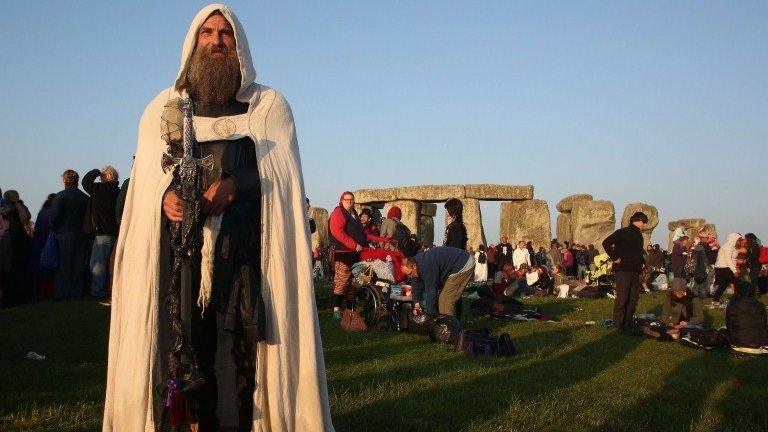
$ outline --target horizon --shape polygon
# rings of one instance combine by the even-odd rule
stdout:
[[[260,81],[281,91],[292,105],[299,139],[306,191],[313,205],[332,210],[341,191],[404,185],[492,183],[534,185],[534,198],[548,201],[554,237],[557,201],[570,194],[585,193],[613,202],[619,221],[626,203],[642,202],[657,206],[661,218],[652,240],[665,246],[668,221],[700,217],[716,225],[720,238],[732,231],[768,236],[766,186],[759,177],[768,155],[768,77],[764,41],[768,39],[768,4],[759,2],[697,6],[690,3],[518,3],[492,2],[468,6],[453,1],[402,6],[374,3],[330,4],[265,3],[257,8],[248,2],[229,2],[244,25]],[[60,173],[71,168],[83,176],[88,170],[110,164],[125,178],[130,168],[139,116],[148,102],[175,78],[182,41],[193,16],[205,2],[102,4],[77,9],[51,2],[19,5],[0,19],[8,34],[0,51],[6,77],[0,86],[7,100],[0,110],[2,162],[0,188],[18,190],[34,217],[46,194],[61,190]],[[481,203],[487,242],[496,244],[499,234],[499,203]],[[435,217],[436,244],[442,236],[442,210]]]

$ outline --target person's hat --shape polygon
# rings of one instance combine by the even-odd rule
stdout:
[[[641,221],[644,223],[648,223],[648,217],[645,213],[641,212],[637,212],[632,215],[630,219],[630,223],[636,222],[637,221]]]
[[[686,291],[688,287],[687,286],[686,280],[683,278],[675,278],[672,282],[671,286],[671,290],[674,291]]]
[[[402,215],[401,210],[400,208],[396,206],[392,206],[388,211],[387,216],[387,218],[392,218],[401,219]]]

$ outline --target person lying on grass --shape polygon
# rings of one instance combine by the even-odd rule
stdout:
[[[667,298],[664,302],[660,321],[667,325],[667,333],[674,339],[679,339],[681,332],[695,328],[701,329],[704,322],[704,318],[703,305],[701,299],[693,295],[689,288],[687,287],[685,279],[681,278],[673,280],[671,289]]]

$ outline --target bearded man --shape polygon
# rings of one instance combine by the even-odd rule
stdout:
[[[183,202],[176,192],[178,177],[174,169],[163,169],[164,155],[179,142],[179,98],[190,98],[194,104],[194,135],[201,148],[195,157],[209,156],[213,164],[205,174],[200,218],[204,221],[201,250],[195,252],[185,270],[193,293],[182,306],[191,308],[190,337],[203,384],[190,392],[193,428],[201,430],[269,431],[332,431],[324,364],[312,284],[310,238],[304,214],[305,195],[293,118],[289,105],[277,91],[254,82],[255,73],[243,27],[228,7],[219,4],[206,6],[195,17],[183,44],[181,68],[173,86],[161,92],[147,107],[140,121],[137,152],[121,223],[115,261],[105,411],[103,431],[130,431],[169,430],[184,412],[167,408],[175,403],[178,392],[171,384],[166,359],[173,348],[171,324],[166,306],[172,256],[169,227],[185,218]]]

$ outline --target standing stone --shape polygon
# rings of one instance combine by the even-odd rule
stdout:
[[[480,206],[480,201],[476,199],[461,199],[463,206],[463,220],[467,230],[468,240],[467,245],[476,250],[480,244],[487,245],[484,233],[482,222],[482,218]],[[440,243],[442,244],[442,239],[440,239]],[[446,211],[446,219],[448,217]]]
[[[392,206],[396,206],[400,208],[402,216],[400,221],[407,227],[408,227],[412,234],[419,236],[419,226],[420,206],[420,202],[409,200],[396,200],[388,203],[387,212]]]
[[[556,206],[557,210],[562,213],[572,212],[574,203],[582,201],[593,201],[593,196],[589,194],[574,194],[564,197]]]
[[[430,246],[434,244],[434,235],[435,233],[434,218],[431,216],[420,215],[419,220],[419,231],[418,235],[419,243],[423,245]]]
[[[531,241],[535,250],[541,247],[548,249],[551,239],[551,219],[548,205],[546,201],[535,199],[531,200],[506,202],[501,203],[500,232],[507,234],[510,241],[513,245],[520,240]]]
[[[318,247],[325,249],[329,246],[329,214],[327,210],[323,208],[314,207],[310,207],[309,212],[310,217],[314,220],[316,227],[316,232],[311,234],[312,244],[312,248],[314,249]]]
[[[556,235],[559,243],[562,244],[566,241],[571,242],[572,240],[571,213],[560,213],[557,218],[556,225]]]
[[[620,226],[625,227],[629,226],[629,221],[632,215],[637,212],[644,212],[648,217],[648,223],[646,229],[642,231],[644,242],[644,247],[648,246],[651,242],[651,238],[653,230],[659,223],[659,217],[657,208],[652,205],[644,203],[630,203],[625,207]]]
[[[420,214],[423,216],[428,216],[432,217],[436,216],[437,210],[437,205],[433,203],[421,203],[421,207]]]
[[[599,250],[603,252],[602,241],[615,230],[615,210],[612,202],[604,200],[597,201],[582,201],[574,202],[572,206],[571,220],[572,228],[572,239],[573,243],[587,246],[592,244]]]

